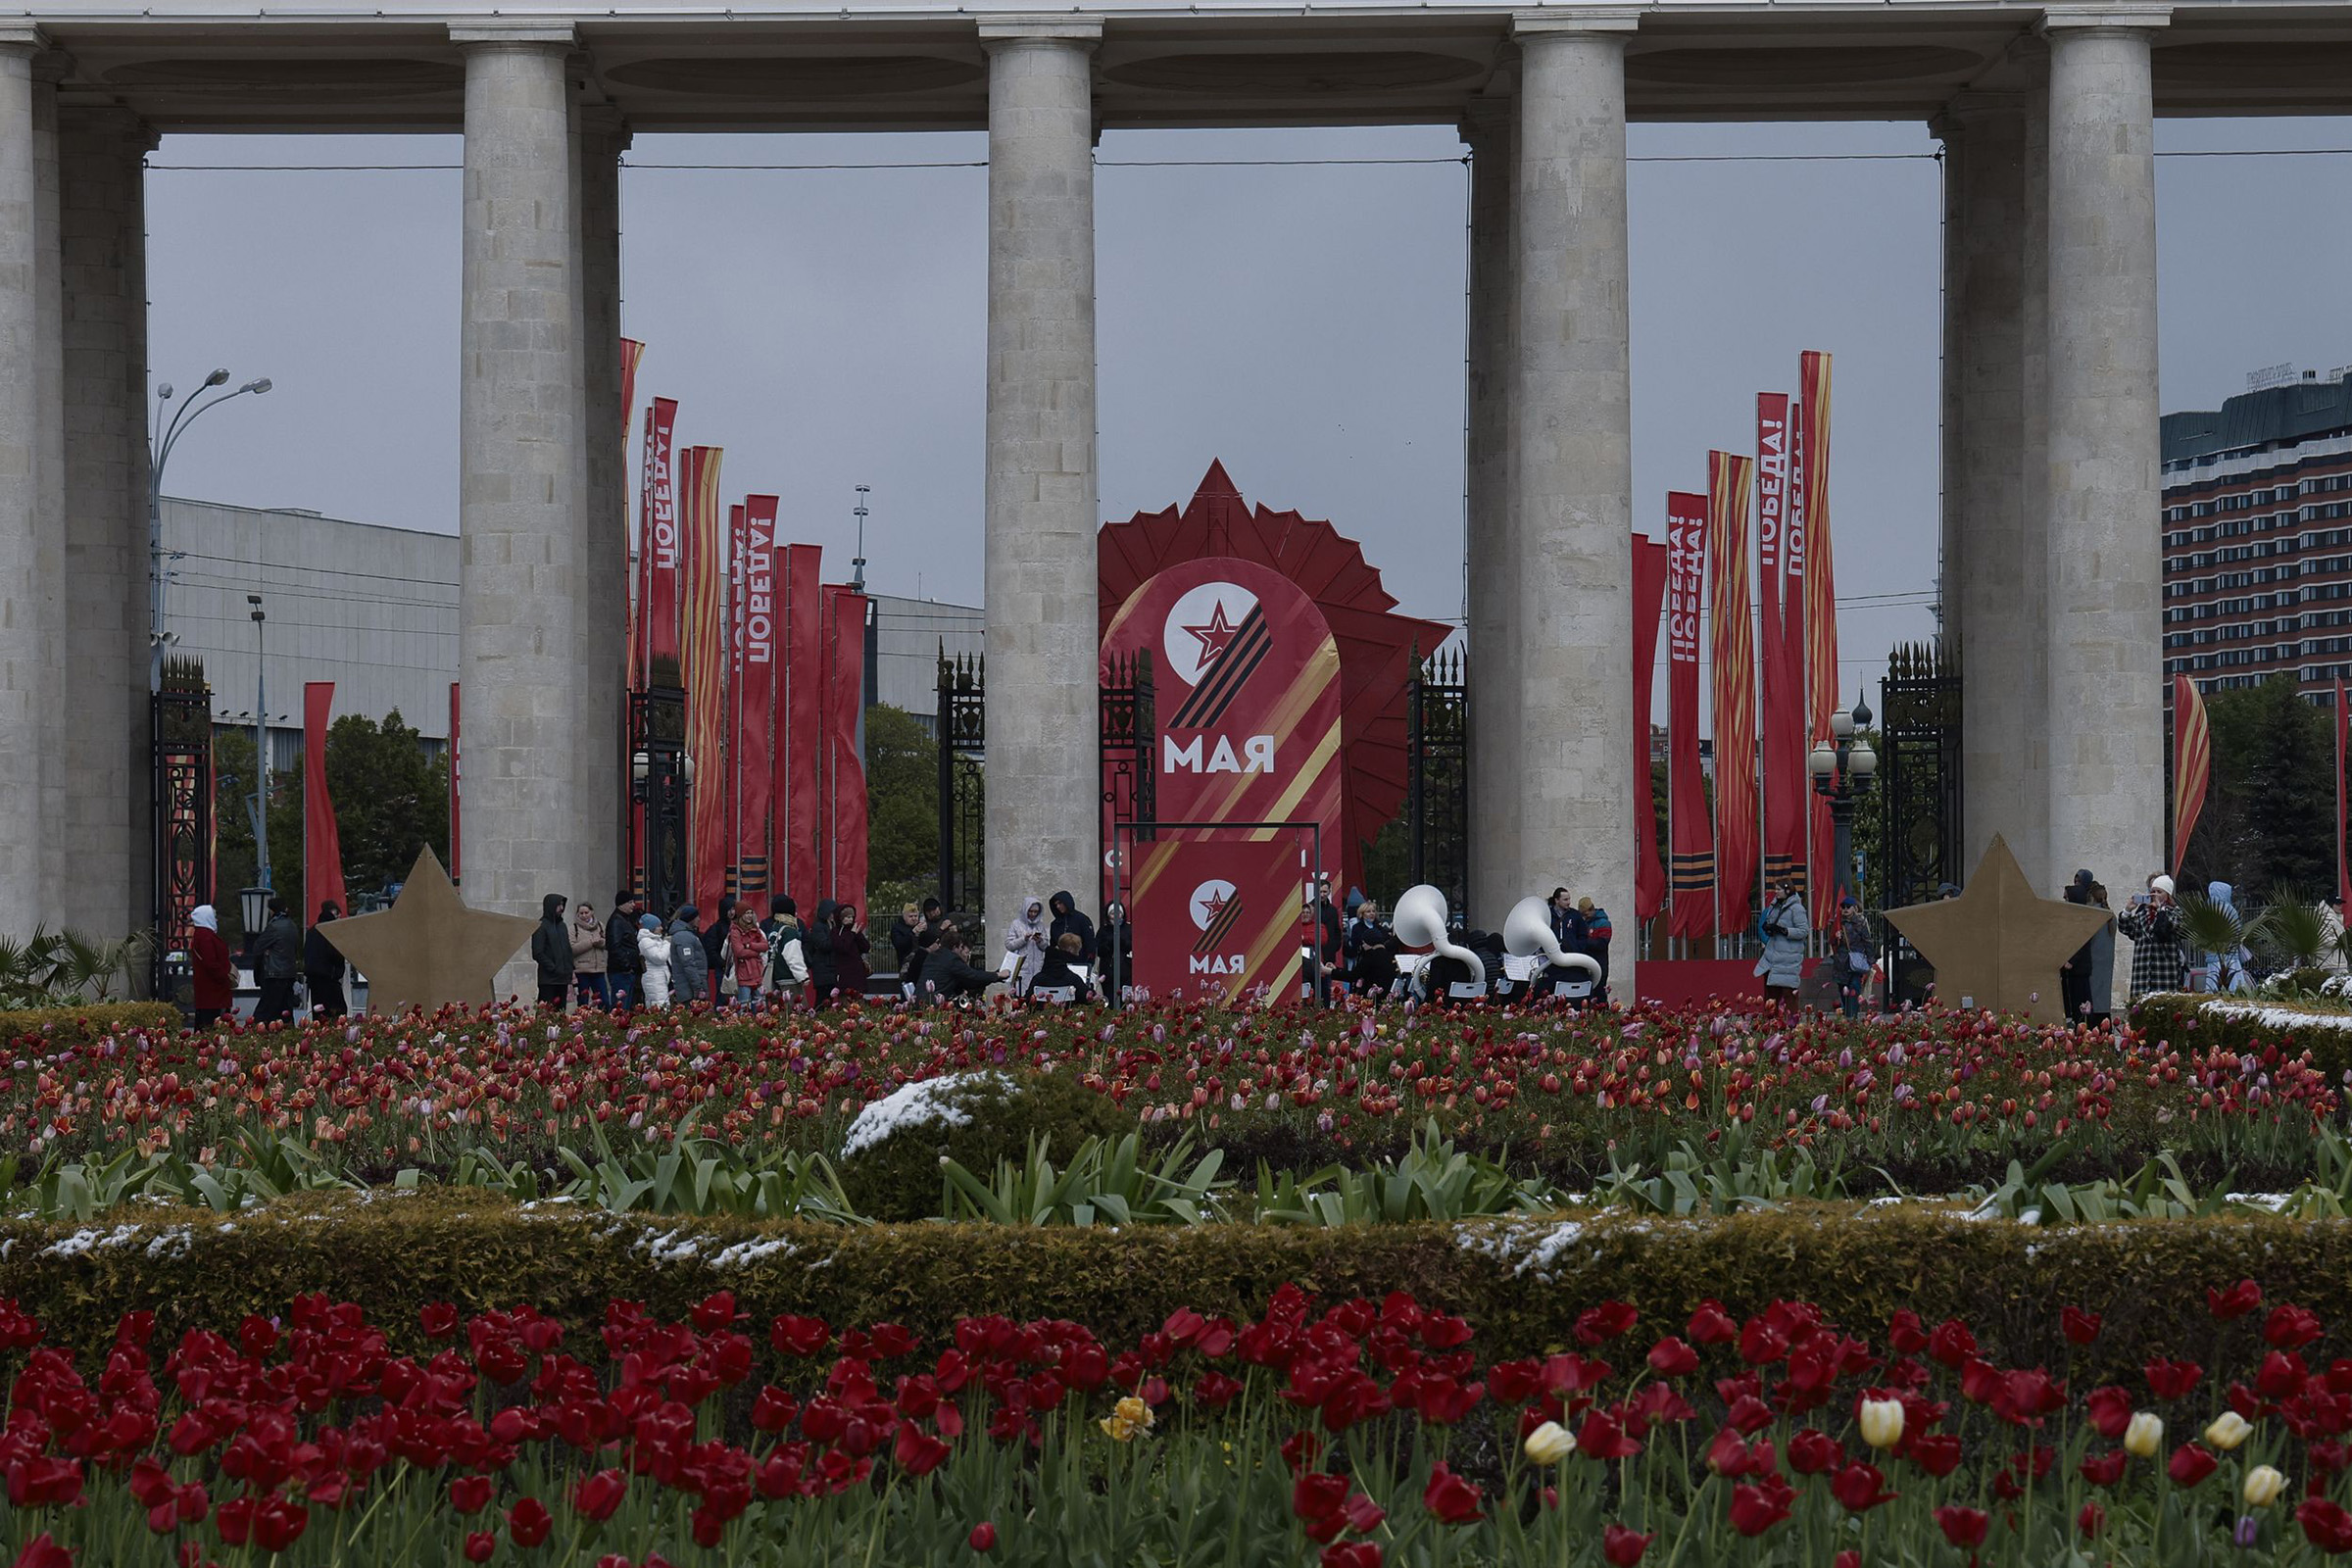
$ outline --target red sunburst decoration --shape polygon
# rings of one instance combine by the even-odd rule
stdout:
[[[1345,764],[1343,888],[1362,885],[1363,845],[1397,813],[1408,785],[1408,721],[1406,696],[1416,649],[1426,657],[1451,632],[1445,624],[1399,613],[1357,543],[1341,535],[1330,522],[1246,503],[1220,463],[1212,463],[1191,503],[1102,527],[1098,547],[1100,622],[1104,632],[1128,596],[1169,564],[1209,556],[1232,557],[1265,565],[1294,581],[1317,604],[1335,639],[1341,666],[1342,733]]]

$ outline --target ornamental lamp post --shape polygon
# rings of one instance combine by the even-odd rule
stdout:
[[[1829,802],[1835,828],[1835,907],[1841,907],[1843,895],[1858,891],[1854,883],[1851,830],[1856,804],[1870,793],[1878,764],[1876,753],[1857,732],[1868,727],[1874,717],[1860,695],[1852,711],[1834,711],[1830,718],[1831,737],[1814,747],[1808,761],[1815,792]]]

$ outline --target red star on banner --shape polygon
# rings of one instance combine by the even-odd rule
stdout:
[[[1203,626],[1186,626],[1182,628],[1186,633],[1195,637],[1200,644],[1200,663],[1204,667],[1214,662],[1223,653],[1236,634],[1236,629],[1228,622],[1224,606],[1220,599],[1214,606],[1210,622]]]
[[[1227,901],[1222,895],[1213,894],[1200,903],[1209,921],[1213,922],[1215,918],[1222,910]],[[1185,628],[1189,631],[1193,628]]]

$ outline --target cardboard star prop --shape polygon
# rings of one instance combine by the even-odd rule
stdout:
[[[1886,911],[1885,916],[1936,969],[1936,997],[1944,1004],[2024,1013],[2039,1022],[2063,1020],[2059,968],[2110,918],[2105,910],[2036,896],[2002,838],[1995,834],[1961,897]]]
[[[414,1006],[430,1010],[451,1003],[482,1006],[496,1003],[496,973],[534,933],[535,919],[467,908],[429,846],[422,850],[391,909],[328,922],[321,929],[329,942],[368,979],[370,1011],[394,1015]]]

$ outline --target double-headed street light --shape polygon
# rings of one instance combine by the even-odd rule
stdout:
[[[1813,749],[1808,761],[1815,791],[1830,803],[1835,830],[1836,895],[1853,892],[1851,827],[1856,803],[1870,792],[1878,763],[1876,753],[1856,731],[1867,728],[1874,717],[1860,695],[1852,711],[1833,711],[1829,724],[1831,735]]]
[[[273,383],[265,376],[205,400],[203,391],[224,385],[230,373],[225,368],[213,369],[193,396],[166,420],[165,408],[174,393],[170,382],[157,387],[157,415],[151,436],[151,473],[149,514],[151,585],[151,694],[161,691],[162,661],[168,638],[166,609],[169,576],[162,540],[159,506],[167,464],[178,438],[199,416],[240,395],[269,393]]]

